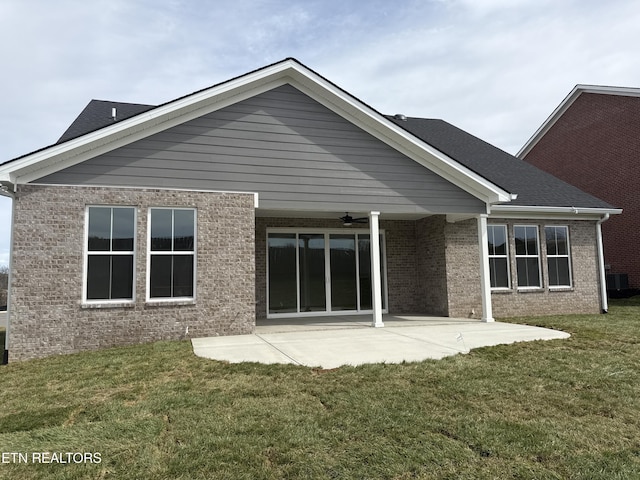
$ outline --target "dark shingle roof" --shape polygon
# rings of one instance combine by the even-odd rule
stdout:
[[[404,121],[387,115],[388,119],[486,179],[509,192],[517,194],[518,198],[510,203],[511,205],[528,206],[579,207],[586,208],[613,208],[611,205],[557,178],[442,120],[407,117]]]
[[[89,103],[63,134],[60,138],[57,143],[62,143],[85,134],[89,133],[155,108],[155,106],[140,104],[95,100],[91,100]],[[112,108],[116,108],[116,119],[114,120],[112,116]]]

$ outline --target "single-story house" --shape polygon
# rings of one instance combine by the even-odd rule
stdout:
[[[640,151],[640,88],[587,85],[577,85],[573,89],[521,149],[517,156],[527,162],[550,173],[595,196],[624,209],[624,213],[613,218],[603,226],[604,246],[608,285],[609,290],[640,289],[640,255],[637,248],[640,243]]]
[[[491,321],[500,316],[585,312],[607,311],[600,224],[620,210],[443,121],[382,114],[296,60],[290,58],[158,106],[92,101],[56,144],[0,164],[0,184],[4,194],[13,197],[13,208],[9,322],[5,357],[13,361],[154,340],[251,333],[258,319],[371,313],[372,326],[383,326],[383,313],[420,313]]]

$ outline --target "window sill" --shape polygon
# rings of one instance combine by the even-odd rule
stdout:
[[[196,305],[196,299],[178,298],[176,299],[148,299],[145,303],[145,307],[152,307],[175,306],[191,306]]]
[[[574,290],[574,288],[569,286],[560,286],[558,287],[549,287],[549,292],[573,292]]]
[[[541,287],[521,287],[517,289],[518,294],[519,293],[544,293],[545,289]]]
[[[513,289],[509,288],[495,288],[491,289],[491,291],[492,294],[509,294],[513,293]]]
[[[95,309],[118,308],[131,308],[135,307],[135,302],[131,301],[125,302],[101,302],[89,303],[85,302],[80,305],[80,308],[85,309]]]

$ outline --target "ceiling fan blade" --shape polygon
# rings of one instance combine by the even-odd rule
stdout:
[[[354,218],[350,216],[348,212],[345,212],[345,216],[339,218],[343,223],[346,226],[352,225],[354,223],[368,223],[369,220],[368,217],[364,217]]]

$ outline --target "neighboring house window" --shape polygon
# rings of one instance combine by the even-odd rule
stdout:
[[[507,227],[504,225],[487,225],[488,241],[489,258],[490,274],[490,280],[491,288],[510,288],[509,273],[508,248],[507,245]]]
[[[537,288],[541,287],[540,262],[538,236],[538,226],[514,226],[515,250],[518,287],[523,288]]]
[[[135,207],[97,207],[90,206],[88,210],[86,274],[86,288],[85,292],[86,300],[133,300],[134,261],[135,243]]]
[[[545,231],[547,254],[547,258],[549,281],[549,287],[571,287],[572,283],[569,253],[568,227],[564,226],[546,226]]]
[[[172,298],[194,298],[195,262],[195,209],[163,208],[150,208],[149,277],[148,297],[153,299]]]

